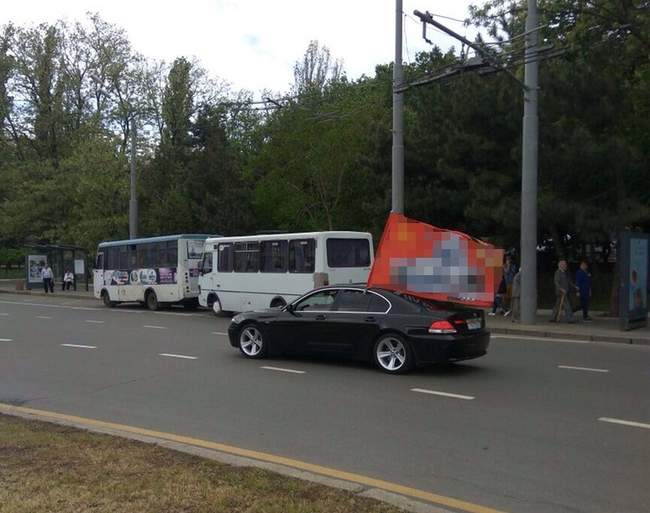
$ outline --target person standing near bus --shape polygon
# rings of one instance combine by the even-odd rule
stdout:
[[[68,269],[65,271],[63,285],[63,290],[70,290],[74,283],[74,274]]]
[[[43,267],[41,273],[43,281],[44,290],[47,295],[48,289],[50,293],[54,293],[53,274],[52,269],[50,265],[46,263]]]

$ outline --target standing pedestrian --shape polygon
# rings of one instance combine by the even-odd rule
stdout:
[[[487,314],[490,316],[496,316],[497,312],[502,313],[503,311],[503,300],[505,296],[506,291],[505,278],[506,277],[502,276],[496,293],[494,299],[492,311]]]
[[[567,261],[563,259],[558,262],[558,268],[555,273],[554,278],[554,283],[556,299],[552,314],[551,322],[559,322],[562,320],[571,323],[575,322],[573,318],[573,312],[569,295],[572,289],[577,289],[572,283],[568,271]]]
[[[580,301],[580,308],[581,306],[584,321],[590,321],[592,320],[589,314],[589,308],[590,298],[592,294],[592,277],[588,267],[586,260],[581,260],[580,267],[576,274],[576,284],[578,288]]]
[[[503,275],[506,287],[503,304],[504,312],[504,316],[508,316],[512,309],[512,290],[514,277],[517,272],[516,266],[511,256],[509,254],[506,258],[503,269]]]
[[[74,280],[74,274],[68,269],[65,271],[63,285],[63,290],[70,290],[71,286],[73,286]]]
[[[512,322],[516,322],[520,320],[520,308],[521,274],[521,267],[514,276],[512,286],[511,308],[512,314]]]
[[[54,291],[53,276],[53,272],[51,267],[47,262],[42,269],[41,275],[43,280],[44,290],[47,295],[48,291],[52,294]]]

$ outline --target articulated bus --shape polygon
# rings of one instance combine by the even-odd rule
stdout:
[[[211,238],[206,240],[199,282],[199,305],[213,309],[216,315],[223,311],[238,312],[263,308],[282,307],[315,287],[332,284],[366,282],[374,259],[372,237],[370,233],[343,231],[318,232]]]
[[[93,272],[94,295],[97,299],[101,298],[106,306],[111,307],[121,302],[139,302],[145,305],[151,310],[157,310],[162,304],[181,304],[189,308],[198,306],[198,287],[199,271],[205,240],[210,236],[198,234],[188,234],[105,242],[99,243],[95,268]]]

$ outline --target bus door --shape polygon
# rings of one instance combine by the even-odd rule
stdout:
[[[99,294],[102,289],[104,285],[104,252],[98,252],[96,259],[95,266],[93,270],[93,286],[95,294]]]

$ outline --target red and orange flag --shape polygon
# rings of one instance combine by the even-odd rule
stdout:
[[[492,305],[497,288],[501,279],[504,251],[461,232],[443,229],[408,218],[400,214],[391,213],[381,238],[374,263],[368,281],[368,286],[403,292],[427,299],[455,302],[478,307],[488,307]]]

